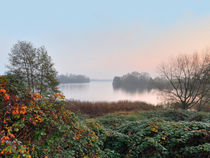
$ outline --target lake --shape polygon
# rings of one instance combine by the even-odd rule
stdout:
[[[63,93],[66,97],[68,99],[84,101],[94,101],[92,102],[101,101],[109,101],[107,102],[124,100],[135,101],[142,101],[153,104],[157,104],[160,103],[159,91],[154,89],[149,90],[133,91],[128,91],[121,89],[114,89],[112,85],[112,81],[92,81],[89,83],[75,83],[61,84],[60,83],[59,88]]]

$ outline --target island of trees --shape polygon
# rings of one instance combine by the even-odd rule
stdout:
[[[58,82],[61,83],[88,83],[90,82],[90,78],[83,75],[68,74],[65,75],[61,74],[62,75],[58,75],[57,78]]]
[[[149,73],[143,72],[142,73],[136,72],[131,72],[133,73],[129,73],[120,77],[114,77],[113,82],[113,88],[117,90],[117,89],[121,89],[126,91],[129,92],[141,92],[145,90],[157,89],[161,89],[168,88],[170,87],[166,79],[158,77],[154,78],[151,77]]]

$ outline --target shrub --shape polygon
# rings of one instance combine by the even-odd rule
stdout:
[[[120,140],[122,140],[122,138],[127,136],[126,142],[121,143],[121,146],[123,143],[127,145],[127,152],[125,153],[121,152],[118,148],[113,148],[118,153],[123,155],[123,157],[155,157],[161,157],[165,158],[170,157],[207,157],[210,153],[209,147],[210,145],[209,141],[210,139],[210,123],[192,122],[171,122],[162,120],[152,119],[147,120],[130,122],[121,126],[116,131],[120,133]],[[111,135],[110,136],[109,140],[109,144],[114,144],[119,141],[118,137]]]
[[[101,152],[100,147],[100,142],[95,132],[89,128],[87,126],[85,122],[80,120],[75,114],[68,110],[66,110],[66,106],[64,100],[63,101],[64,96],[60,94],[55,94],[54,96],[44,97],[38,94],[27,91],[21,81],[15,78],[15,76],[6,76],[0,78],[0,141],[0,153],[2,157],[48,157],[97,157]]]

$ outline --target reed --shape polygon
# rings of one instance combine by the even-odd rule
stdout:
[[[111,113],[126,111],[138,111],[142,110],[145,111],[150,110],[154,110],[158,108],[153,105],[143,102],[135,101],[136,102],[127,101],[109,102],[92,102],[82,101],[78,101],[72,100],[74,101],[68,101],[67,104],[69,105],[68,108],[69,109],[74,112],[79,112],[83,115],[87,115],[91,117],[103,116],[103,115]]]

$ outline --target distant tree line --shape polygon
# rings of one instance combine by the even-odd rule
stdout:
[[[114,77],[113,82],[113,88],[116,89],[122,89],[126,91],[131,92],[141,91],[155,89],[160,89],[169,88],[169,85],[165,79],[159,77],[153,78],[151,77],[149,73],[143,72],[142,73],[136,72],[131,72],[133,73],[129,73],[120,77]]]
[[[62,75],[58,75],[57,78],[58,82],[61,83],[86,83],[90,82],[90,81],[89,77],[87,77],[83,75],[68,74],[65,75],[61,74]]]

